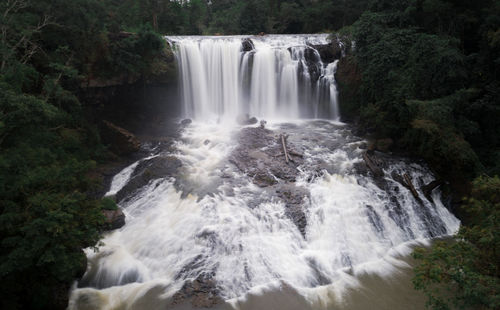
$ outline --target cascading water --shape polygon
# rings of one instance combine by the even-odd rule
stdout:
[[[460,223],[442,204],[439,191],[434,191],[431,199],[424,198],[419,186],[432,181],[433,176],[425,166],[398,157],[379,154],[384,163],[382,177],[375,177],[365,168],[362,157],[365,141],[353,135],[348,125],[324,120],[298,120],[299,116],[338,118],[337,95],[334,76],[338,62],[324,64],[315,50],[313,60],[305,56],[311,48],[305,44],[325,42],[326,36],[272,36],[253,39],[254,49],[242,52],[242,37],[170,37],[178,57],[185,115],[195,118],[192,123],[184,126],[172,149],[154,150],[150,155],[126,168],[116,176],[108,194],[116,196],[127,217],[127,225],[105,236],[100,251],[86,250],[89,262],[87,272],[72,292],[69,309],[189,309],[193,307],[206,307],[222,309],[408,309],[408,305],[424,304],[415,293],[404,289],[409,286],[407,256],[413,246],[456,232]],[[268,119],[289,118],[286,122],[269,121],[265,128],[237,125],[221,120],[232,120],[242,112]],[[396,177],[406,173],[413,180],[422,199],[418,201]],[[279,134],[287,134],[293,162],[285,164]],[[316,81],[310,75],[315,71],[303,68],[314,66],[319,74]]]
[[[223,37],[168,37],[169,42],[174,46],[182,79],[182,98],[186,116],[198,119],[206,119],[210,114],[232,120],[244,113],[259,117],[295,119],[301,117],[319,117],[338,120],[339,114],[336,96],[335,68],[322,62],[318,52],[313,46],[328,44],[327,35],[289,36],[274,36],[246,38],[241,36]],[[248,43],[246,50],[243,42]],[[300,94],[308,95],[301,98]],[[311,72],[317,75],[311,77]]]

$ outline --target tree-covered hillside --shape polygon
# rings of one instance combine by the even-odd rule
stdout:
[[[452,185],[447,189],[457,198],[470,194],[471,198],[464,199],[455,210],[464,222],[459,234],[451,242],[437,243],[429,251],[417,251],[414,256],[422,262],[416,269],[415,287],[429,295],[428,305],[434,309],[497,309],[500,305],[500,268],[499,264],[500,226],[498,195],[500,168],[500,85],[498,77],[500,66],[500,1],[487,0],[473,1],[443,0],[374,0],[354,24],[342,31],[349,34],[355,43],[355,48],[339,63],[342,113],[355,121],[366,131],[380,138],[391,137],[399,149],[424,158],[442,178]]]
[[[88,195],[95,184],[88,174],[98,161],[107,157],[95,127],[84,117],[84,109],[77,96],[81,86],[91,78],[138,74],[151,71],[155,57],[164,49],[164,40],[146,26],[137,25],[138,33],[119,38],[109,28],[113,20],[105,8],[112,6],[110,1],[5,0],[0,2],[0,234],[0,309],[50,309],[65,308],[67,300],[67,292],[72,281],[86,269],[86,260],[82,248],[95,245],[99,239],[99,231],[104,220],[101,201]]]

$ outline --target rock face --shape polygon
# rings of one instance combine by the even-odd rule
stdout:
[[[302,207],[304,201],[309,195],[308,191],[302,187],[297,187],[294,183],[299,173],[297,167],[303,163],[303,158],[298,156],[290,155],[291,161],[286,164],[280,137],[275,132],[261,127],[255,128],[243,128],[240,132],[238,139],[238,146],[232,153],[229,160],[241,171],[251,177],[254,184],[260,187],[267,188],[268,193],[272,196],[277,197],[285,203],[285,213],[293,222],[297,227],[304,237],[307,222],[305,214]],[[287,142],[287,151],[298,154],[293,145]]]
[[[359,104],[358,101],[360,97],[360,89],[362,77],[360,68],[359,68],[355,59],[352,55],[347,55],[346,57],[342,57],[339,61],[335,77],[339,92],[339,102],[342,113],[342,118],[345,120],[355,120],[359,115],[357,108]]]
[[[118,210],[103,210],[103,213],[106,219],[105,224],[105,229],[109,230],[113,230],[118,229],[125,225],[125,216],[121,209],[116,209]]]
[[[255,47],[251,39],[250,38],[246,38],[242,40],[242,50],[243,52],[247,52],[251,51],[255,49]]]
[[[150,182],[155,179],[175,176],[182,164],[182,162],[177,158],[173,156],[158,156],[153,158],[143,161],[138,164],[129,181],[116,195],[116,200],[120,201],[127,197]]]
[[[305,59],[309,75],[310,75],[311,81],[317,81],[319,78],[321,74],[320,62],[321,58],[320,54],[313,48],[310,47],[304,50],[304,59]]]
[[[135,152],[139,150],[141,145],[138,139],[131,133],[125,129],[117,126],[112,123],[108,121],[103,121],[101,128],[101,135],[104,143],[109,145],[112,152],[118,155],[126,155]]]
[[[294,182],[299,172],[296,167],[303,162],[302,158],[292,156],[293,161],[287,164],[285,160],[281,143],[278,136],[274,136],[273,132],[264,128],[258,127],[254,128],[243,128],[240,132],[238,139],[238,146],[232,153],[229,160],[241,171],[253,178],[253,182],[260,187],[265,187],[273,185],[279,182]],[[293,145],[288,145],[288,149],[293,149]]]
[[[183,126],[187,126],[191,124],[192,122],[192,120],[190,119],[183,119],[180,124]]]
[[[216,285],[216,283],[212,275],[208,274],[202,274],[192,281],[187,281],[179,291],[175,293],[172,299],[172,305],[176,305],[184,303],[189,300],[194,308],[210,308],[219,304],[223,303],[224,301],[219,295],[219,290]]]
[[[304,202],[309,196],[309,192],[305,188],[296,186],[293,184],[285,184],[283,185],[277,185],[275,190],[276,194],[285,204],[285,213],[292,221],[296,225],[303,237],[305,237],[305,229],[307,224],[307,220],[304,212],[302,206]]]
[[[325,63],[330,63],[342,57],[342,46],[337,40],[333,40],[335,41],[326,45],[312,45],[310,46],[317,50],[321,58],[321,60]]]

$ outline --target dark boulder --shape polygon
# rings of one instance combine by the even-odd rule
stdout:
[[[224,303],[224,300],[220,297],[220,293],[212,274],[201,274],[194,280],[185,282],[181,289],[172,296],[172,305],[177,305],[184,304],[189,300],[193,308],[211,308],[217,305]]]
[[[258,123],[258,119],[256,117],[252,117],[248,119],[247,124],[250,125],[256,124]]]
[[[246,38],[242,40],[242,50],[243,52],[247,52],[251,51],[255,49],[255,47],[251,39],[250,38]]]
[[[177,158],[173,156],[157,156],[140,162],[135,169],[128,182],[116,195],[116,201],[120,201],[127,197],[153,180],[161,178],[171,177],[175,176],[182,165],[182,162]]]
[[[294,182],[299,172],[297,168],[304,161],[302,157],[291,156],[292,161],[286,163],[281,142],[278,136],[274,136],[272,131],[261,127],[250,127],[241,129],[238,139],[238,147],[234,149],[229,159],[240,171],[248,175],[257,186],[264,187],[273,185],[279,182]],[[290,151],[294,149],[293,145],[288,143],[287,147]]]
[[[311,81],[317,81],[319,78],[321,74],[321,58],[317,50],[313,48],[309,47],[305,49],[304,54],[304,60],[305,60],[308,71]]]
[[[320,56],[323,63],[330,63],[336,60],[341,58],[343,53],[343,46],[336,40],[334,40],[334,42],[324,45],[311,45],[311,47],[315,49],[318,53]]]
[[[276,189],[276,194],[285,204],[285,213],[292,221],[297,227],[304,238],[305,236],[305,231],[307,223],[306,215],[305,215],[303,207],[304,201],[309,195],[308,190],[302,187],[299,187],[289,183],[289,184],[278,185]]]
[[[141,145],[138,139],[131,133],[125,129],[117,126],[110,122],[103,120],[101,126],[101,136],[105,144],[109,145],[111,151],[118,155],[126,155],[135,152],[139,150]]]
[[[190,119],[183,119],[180,124],[183,126],[186,126],[192,123],[192,120]]]
[[[258,119],[255,117],[251,117],[247,114],[243,114],[245,115],[239,115],[236,120],[238,124],[243,126],[246,125],[252,125],[258,123]]]
[[[273,185],[279,182],[270,173],[263,171],[258,171],[253,177],[253,183],[260,187],[265,187]]]
[[[105,221],[104,229],[109,230],[113,230],[118,229],[125,225],[125,215],[121,209],[117,209],[115,210],[104,210],[102,211],[104,215],[106,220]]]

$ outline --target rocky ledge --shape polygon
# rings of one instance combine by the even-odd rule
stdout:
[[[286,141],[285,135],[266,129],[262,127],[253,127],[243,128],[240,132],[237,139],[238,145],[230,156],[229,161],[237,167],[242,172],[251,177],[254,184],[267,190],[271,197],[277,197],[285,204],[286,214],[296,225],[303,236],[305,236],[305,229],[307,222],[304,211],[302,207],[304,201],[308,199],[309,195],[308,191],[304,188],[296,186],[295,182],[299,172],[298,167],[304,163],[303,157],[296,146]],[[286,160],[283,143],[286,149],[289,160]]]

